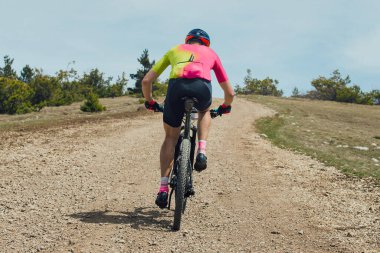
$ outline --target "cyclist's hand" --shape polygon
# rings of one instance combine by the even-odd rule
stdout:
[[[163,110],[162,106],[158,104],[155,100],[151,100],[150,102],[146,101],[145,102],[145,107],[149,110],[151,110],[155,112],[162,112]]]
[[[228,105],[228,106],[224,104],[223,104],[219,106],[217,110],[217,112],[219,115],[226,114],[230,113],[231,111],[231,105]]]

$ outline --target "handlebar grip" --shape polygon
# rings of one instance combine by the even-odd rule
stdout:
[[[211,118],[213,119],[217,117],[218,116],[220,116],[217,111],[216,109],[211,109],[210,112]]]
[[[164,104],[159,104],[158,108],[154,111],[156,112],[164,112]]]

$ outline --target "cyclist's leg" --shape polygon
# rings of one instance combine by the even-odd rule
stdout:
[[[180,132],[180,127],[172,127],[168,124],[164,122],[165,138],[163,143],[161,147],[160,155],[160,159],[161,177],[168,177],[170,173],[171,165],[174,157],[175,147],[177,143]]]
[[[196,97],[198,101],[197,110],[198,108],[198,140],[207,140],[209,130],[211,123],[211,116],[209,111],[212,101],[212,90],[211,83],[205,81],[201,79],[196,79],[190,86],[194,97]]]
[[[162,145],[160,154],[160,158],[161,176],[165,177],[169,176],[170,172],[170,166],[172,162],[174,157],[175,147],[177,143],[180,132],[180,128],[184,111],[183,106],[183,102],[181,101],[182,91],[182,84],[181,80],[175,80],[171,79],[169,83],[167,95],[165,100],[163,120],[164,121],[165,139]]]
[[[211,123],[211,118],[209,110],[207,109],[206,111],[198,112],[198,147],[196,159],[194,166],[194,170],[201,171],[207,168],[206,146],[208,134]]]
[[[164,123],[165,134],[165,138],[163,143],[161,147],[160,156],[161,177],[160,188],[157,195],[155,203],[161,208],[165,208],[168,203],[168,194],[169,190],[168,185],[171,163],[173,160],[175,148],[179,135],[180,131],[180,127],[175,128],[168,125],[168,124]]]
[[[198,140],[203,140],[207,141],[209,129],[211,124],[211,117],[210,113],[209,108],[207,110],[200,112],[198,112]]]
[[[211,116],[209,110],[212,102],[212,98],[211,94],[212,94],[211,86],[210,82],[207,82],[200,80],[194,84],[194,88],[198,102],[198,145],[197,155],[196,160],[194,166],[194,170],[201,171],[207,168],[206,146],[208,134],[211,123]]]
[[[160,189],[156,199],[156,203],[160,208],[164,208],[167,206],[168,192],[168,179],[170,172],[172,162],[174,157],[175,149],[179,137],[180,131],[180,127],[183,115],[183,105],[178,98],[178,88],[181,86],[174,85],[175,81],[170,80],[167,94],[165,101],[163,120],[164,122],[165,138],[163,143],[161,147],[160,156],[161,181],[160,185]]]

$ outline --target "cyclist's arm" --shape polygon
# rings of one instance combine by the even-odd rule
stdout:
[[[234,92],[231,84],[228,79],[227,75],[224,69],[219,57],[215,54],[216,59],[213,67],[215,74],[220,85],[224,92],[224,100],[225,98],[224,104],[227,106],[231,105],[232,101],[233,103]]]
[[[145,100],[149,102],[153,100],[152,93],[152,85],[153,83],[161,74],[167,67],[170,63],[169,58],[169,51],[160,59],[144,77],[142,81],[142,89]]]
[[[152,93],[152,83],[157,79],[159,75],[153,70],[151,69],[144,77],[142,81],[142,90],[145,100],[149,102],[153,100]]]
[[[228,106],[229,104],[230,106],[233,101],[234,95],[234,91],[230,82],[230,81],[226,80],[228,81],[221,82],[220,85],[224,92],[224,104]]]

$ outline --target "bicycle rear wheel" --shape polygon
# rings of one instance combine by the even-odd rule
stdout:
[[[191,144],[189,139],[183,139],[180,148],[179,160],[177,174],[177,182],[175,192],[175,206],[173,230],[179,230],[180,228],[182,214],[183,214],[185,198],[185,194],[187,183],[189,177],[188,172],[188,168],[190,165],[190,160]]]

